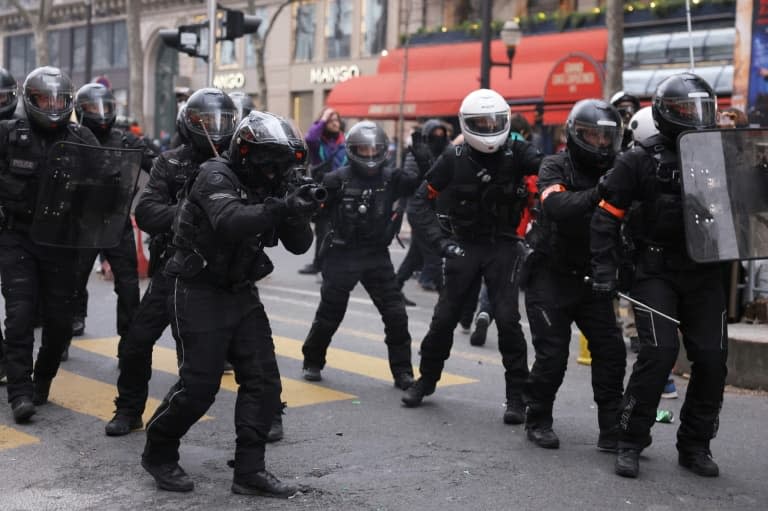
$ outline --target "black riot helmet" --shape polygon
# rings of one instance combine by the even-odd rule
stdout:
[[[29,120],[37,127],[46,130],[54,130],[62,128],[68,124],[73,108],[74,89],[70,78],[56,67],[46,66],[37,68],[30,73],[26,78],[23,85],[23,103]]]
[[[618,112],[614,107],[603,101],[595,99],[586,99],[576,103],[570,113],[566,123],[566,143],[570,155],[583,171],[600,173],[610,168],[620,148],[623,134],[622,121]]]
[[[88,128],[97,135],[102,136],[108,134],[115,122],[116,118],[116,102],[112,93],[108,88],[101,84],[95,83],[89,83],[80,88],[77,92],[75,99],[75,112],[80,123]]]
[[[706,129],[716,127],[717,99],[712,87],[702,78],[692,73],[680,73],[667,78],[658,85],[652,100],[652,113],[654,121],[661,134],[672,140],[676,140],[678,135],[684,131]]]
[[[305,163],[308,151],[303,137],[299,130],[288,120],[272,113],[253,110],[237,127],[230,146],[230,160],[232,168],[245,184],[251,186],[278,186],[292,169]]]
[[[10,72],[4,68],[0,67],[0,120],[9,119],[13,116],[17,105],[18,95],[16,80]]]
[[[186,136],[195,149],[204,155],[213,155],[214,151],[220,153],[228,147],[237,124],[237,110],[230,97],[217,88],[203,88],[192,94],[185,105],[181,119]]]
[[[437,158],[443,151],[449,142],[445,125],[439,119],[430,119],[424,123],[421,132],[422,140],[426,143],[433,158]]]
[[[610,102],[617,110],[625,126],[628,125],[631,118],[641,107],[639,98],[622,90],[617,92],[610,98]]]
[[[186,106],[186,101],[179,109],[176,119],[176,131],[178,135],[181,144],[185,144],[189,143],[189,136],[186,129],[184,122],[184,117]]]
[[[354,125],[346,135],[346,147],[348,159],[353,170],[362,176],[368,177],[378,175],[387,160],[389,141],[387,136],[383,129],[375,123],[370,121],[361,121]]]
[[[241,120],[248,116],[251,111],[255,108],[253,100],[249,94],[241,91],[230,92],[229,96],[232,100],[238,112],[238,120]]]

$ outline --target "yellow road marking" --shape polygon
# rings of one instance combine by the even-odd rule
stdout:
[[[35,444],[40,442],[39,438],[6,426],[0,424],[0,450],[12,449],[26,445]]]
[[[356,396],[324,387],[286,378],[281,378],[283,390],[282,399],[287,402],[290,407],[297,407],[328,402],[354,399]],[[93,353],[109,357],[116,357],[118,337],[82,340],[72,343],[77,347]],[[153,369],[172,374],[178,374],[175,350],[155,345],[153,352],[153,360],[152,365]],[[237,392],[238,386],[232,374],[226,374],[222,376],[221,388],[233,392]]]
[[[112,419],[115,410],[114,401],[117,391],[114,385],[108,384],[67,371],[60,369],[52,382],[49,401],[61,406],[86,415],[96,417],[106,422]],[[143,418],[145,425],[160,403],[158,399],[148,398]],[[211,418],[206,416],[203,420]]]
[[[381,358],[336,348],[328,348],[326,366],[364,376],[388,382],[392,382],[392,376],[388,361]],[[303,360],[303,355],[301,349],[303,343],[297,340],[280,336],[273,336],[277,354],[294,359]],[[478,380],[448,373],[443,373],[438,385],[443,386],[473,383]]]

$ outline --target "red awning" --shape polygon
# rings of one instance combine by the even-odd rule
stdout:
[[[404,97],[402,97],[405,49],[400,48],[380,59],[377,75],[357,77],[336,85],[328,97],[327,103],[346,117],[393,119],[398,117],[402,100],[404,118],[413,118],[456,115],[464,96],[479,87],[480,61],[481,46],[479,42],[445,45],[411,47],[408,52],[408,71]],[[514,57],[511,80],[506,68],[494,66],[491,70],[491,86],[514,105],[531,105],[545,102],[545,88],[555,65],[562,61],[565,56],[577,51],[600,65],[604,62],[607,43],[607,29],[600,29],[534,36],[524,36]],[[501,41],[493,40],[491,50],[492,60],[503,63],[507,60],[506,49]]]

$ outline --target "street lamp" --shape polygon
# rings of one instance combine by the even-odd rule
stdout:
[[[510,20],[505,23],[500,33],[501,38],[507,48],[508,62],[496,62],[492,60],[490,55],[491,37],[491,26],[492,0],[483,0],[482,5],[482,20],[481,69],[480,84],[481,88],[490,88],[490,69],[494,66],[500,66],[507,67],[509,71],[509,76],[511,79],[512,65],[512,61],[515,54],[516,48],[519,44],[522,37],[522,31],[517,22]]]

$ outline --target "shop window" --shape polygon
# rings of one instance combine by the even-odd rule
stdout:
[[[119,21],[114,24],[113,36],[112,63],[112,67],[117,68],[128,68],[128,47],[126,23],[123,21]]]
[[[640,41],[640,37],[628,37],[623,39],[624,68],[634,66],[638,64],[637,54],[637,50],[639,46]]]
[[[386,48],[387,22],[387,7],[388,3],[384,0],[365,0],[364,4],[363,23],[363,44],[362,55],[367,56],[376,55]]]
[[[654,64],[667,62],[667,48],[670,38],[670,34],[657,34],[643,37],[641,41],[637,54],[637,59],[639,64]]]
[[[734,55],[735,33],[735,28],[726,28],[722,29],[709,30],[704,47],[706,61],[715,61],[724,60],[728,61],[732,60]]]
[[[33,36],[30,34],[8,37],[5,39],[6,45],[6,59],[9,71],[16,77],[19,82],[23,82],[24,78],[28,72],[35,68],[35,53]]]
[[[667,56],[668,56],[668,62],[677,63],[683,63],[690,62],[690,44],[693,44],[694,56],[694,62],[700,62],[704,54],[704,43],[707,31],[692,31],[690,38],[688,32],[681,32],[673,34],[670,40]]]
[[[218,43],[217,46],[219,53],[218,66],[230,66],[237,65],[237,62],[235,46],[235,41],[225,40]]]
[[[49,58],[49,64],[52,66],[61,68],[62,66],[61,51],[60,53],[62,42],[62,31],[51,31],[47,33],[47,42]]]
[[[314,56],[314,46],[316,27],[316,4],[313,2],[309,3],[301,3],[296,7],[295,24],[294,49],[294,61],[312,61]]]
[[[73,71],[84,71],[85,67],[86,41],[86,27],[78,27],[73,29],[73,43],[72,56],[73,54],[72,63],[73,63],[72,67]]]
[[[94,70],[98,69],[102,70],[111,68],[112,46],[112,24],[98,24],[92,26],[92,42],[91,46],[92,56],[92,66]]]
[[[244,39],[245,49],[245,67],[250,68],[256,68],[256,45],[259,38],[263,39],[269,20],[267,16],[267,9],[265,6],[261,6],[254,9],[253,14],[261,19],[262,21],[256,34],[252,34],[246,35]]]
[[[352,0],[329,0],[327,13],[325,33],[326,51],[326,59],[337,59],[350,57],[350,47],[352,23]]]

